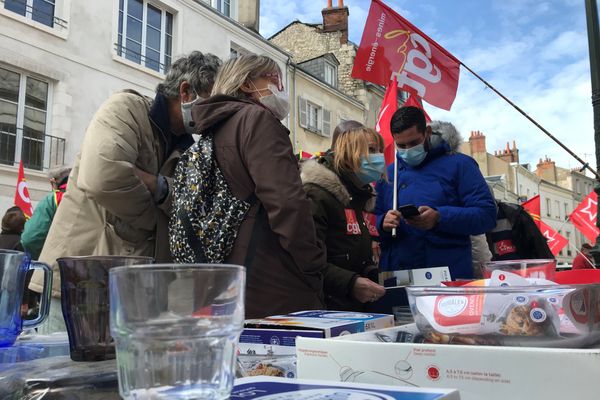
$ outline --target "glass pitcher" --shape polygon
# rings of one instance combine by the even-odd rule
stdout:
[[[42,262],[32,261],[27,253],[10,250],[0,250],[0,347],[11,346],[24,328],[32,328],[43,322],[48,315],[49,311],[52,282],[52,270],[50,266]],[[38,317],[32,320],[22,320],[21,309],[27,274],[31,269],[42,269],[44,273],[44,286],[40,301],[40,309]]]

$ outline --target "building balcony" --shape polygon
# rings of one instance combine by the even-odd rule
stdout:
[[[65,159],[65,151],[66,139],[44,134],[28,129],[15,128],[14,125],[0,124],[0,164],[9,165],[15,165],[22,161],[25,168],[42,171],[58,165],[64,165]]]

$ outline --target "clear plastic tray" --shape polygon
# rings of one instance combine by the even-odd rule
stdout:
[[[600,284],[578,285],[507,286],[413,287],[406,287],[411,309],[416,325],[423,336],[429,341],[436,343],[449,343],[464,344],[577,348],[590,346],[600,341]]]

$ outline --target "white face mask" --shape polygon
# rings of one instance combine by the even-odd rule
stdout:
[[[189,102],[181,103],[181,110],[184,128],[186,133],[191,135],[196,133],[194,128],[195,124],[192,117],[192,108],[196,103],[206,99],[201,97],[194,91],[196,95],[195,99]]]
[[[280,121],[284,119],[288,116],[290,107],[287,92],[282,90],[280,91],[274,84],[268,83],[267,89],[271,91],[271,95],[266,95],[264,96],[260,95],[260,90],[255,87],[253,82],[251,82],[255,88],[254,92],[258,92],[260,97],[259,101],[272,112],[275,117]]]

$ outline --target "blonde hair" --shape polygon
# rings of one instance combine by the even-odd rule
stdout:
[[[369,144],[371,140],[375,141],[379,152],[383,152],[384,142],[380,134],[371,128],[361,127],[341,132],[337,139],[333,149],[334,154],[333,167],[338,172],[344,170],[352,172],[356,172],[360,170],[362,157],[368,158],[369,152]]]
[[[281,74],[281,70],[278,64],[268,56],[251,54],[249,55],[241,55],[236,58],[231,59],[223,64],[216,77],[211,96],[220,94],[240,98],[248,97],[248,95],[241,90],[241,86],[249,80],[253,80],[264,74],[272,73],[276,72]]]

